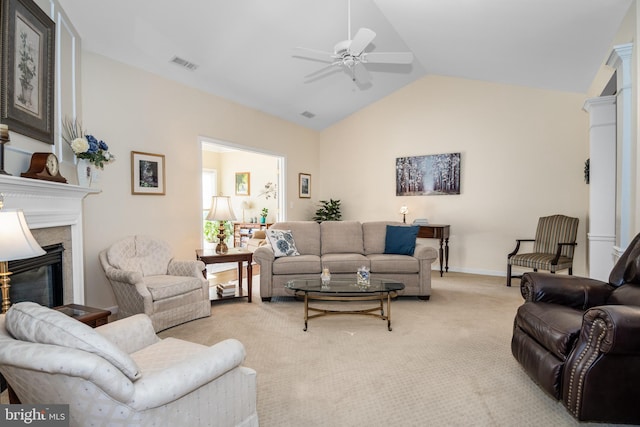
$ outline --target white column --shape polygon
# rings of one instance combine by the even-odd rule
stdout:
[[[607,281],[615,261],[616,225],[616,96],[611,96],[588,99],[584,105],[584,110],[589,113],[589,141],[590,163],[589,206],[588,242],[588,261],[589,277],[600,280]]]
[[[618,168],[617,195],[616,205],[618,213],[617,224],[617,234],[619,251],[624,251],[633,237],[632,222],[634,217],[633,206],[633,184],[632,179],[634,172],[634,148],[632,144],[632,113],[633,109],[632,100],[632,60],[633,43],[615,46],[606,64],[616,69],[617,79],[617,161]]]

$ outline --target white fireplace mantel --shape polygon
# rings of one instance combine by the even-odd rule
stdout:
[[[23,209],[28,224],[31,229],[65,226],[69,226],[71,231],[72,249],[73,302],[77,304],[84,304],[83,228],[83,208],[82,201],[89,194],[99,192],[99,190],[68,184],[45,181],[6,175],[0,175],[0,192],[4,197],[4,209]]]

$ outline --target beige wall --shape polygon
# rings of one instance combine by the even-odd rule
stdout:
[[[85,250],[86,304],[107,308],[116,304],[109,285],[98,263],[98,252],[124,236],[139,233],[153,235],[171,242],[177,257],[194,258],[194,249],[200,246],[201,221],[201,155],[199,137],[207,137],[284,155],[288,169],[317,171],[317,133],[267,115],[124,65],[101,56],[85,51],[82,58],[83,120],[86,127],[108,143],[117,160],[104,168],[101,181],[102,193],[88,196],[85,200]],[[166,196],[149,196],[131,195],[130,182],[130,154],[132,150],[166,155]],[[297,193],[297,173],[295,178],[287,180],[287,191],[292,195]],[[289,214],[294,220],[304,206],[303,201],[297,201]]]
[[[585,228],[588,205],[588,188],[583,179],[583,165],[588,156],[587,114],[581,110],[585,95],[539,90],[445,77],[432,76],[423,78],[321,133],[320,170],[332,172],[321,174],[318,187],[321,197],[342,200],[344,219],[371,220],[401,220],[400,206],[405,203],[409,209],[408,222],[418,218],[428,218],[430,223],[451,224],[451,250],[449,263],[452,270],[505,275],[507,253],[513,249],[516,238],[533,238],[538,217],[558,213],[578,217],[580,222],[575,273],[585,274]],[[445,196],[414,196],[396,197],[395,192],[395,158],[400,157],[443,153],[462,152],[461,194]],[[436,245],[435,240],[424,240],[427,244]]]
[[[581,109],[586,96],[434,76],[422,79],[328,129],[318,133],[127,66],[83,50],[81,68],[82,114],[84,126],[109,143],[118,160],[105,168],[101,182],[102,192],[85,199],[85,283],[87,304],[105,308],[115,305],[112,292],[97,261],[98,252],[123,236],[138,233],[152,234],[171,242],[178,257],[191,258],[200,241],[201,224],[200,169],[200,137],[210,138],[285,157],[286,217],[292,220],[311,218],[318,200],[331,197],[342,200],[345,220],[401,219],[398,209],[404,202],[410,209],[409,222],[418,217],[452,225],[450,265],[454,270],[504,275],[506,253],[512,249],[515,238],[532,237],[538,216],[560,212],[581,218],[575,274],[585,274],[585,230],[588,190],[582,179],[583,164],[588,155],[587,116]],[[395,157],[460,151],[462,155],[462,194],[458,196],[395,197],[394,181]],[[130,194],[130,154],[131,150],[166,154],[167,192],[166,196],[134,196]],[[14,134],[7,159],[28,157],[19,153],[42,150],[42,144]],[[637,10],[633,7],[616,37],[616,44],[638,39]],[[312,174],[312,199],[297,198],[299,172]],[[63,172],[70,174],[73,168],[65,161]],[[596,77],[589,96],[601,84]],[[637,109],[633,118],[637,141]],[[63,103],[71,95],[62,93]],[[13,169],[23,170],[22,163]]]
[[[249,201],[252,207],[245,212],[245,219],[248,223],[251,217],[255,217],[259,219],[262,208],[268,208],[267,222],[274,222],[278,213],[278,200],[271,197],[267,200],[263,193],[265,184],[269,182],[277,183],[278,175],[278,162],[276,157],[247,152],[221,153],[220,180],[222,184],[220,188],[222,194],[231,196],[232,205],[238,221],[242,221],[242,201]],[[246,196],[235,196],[235,176],[236,172],[250,172],[250,194]]]

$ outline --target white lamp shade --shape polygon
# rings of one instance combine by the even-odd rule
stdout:
[[[206,219],[210,221],[235,221],[236,217],[232,209],[230,201],[230,197],[226,196],[212,196],[212,204],[209,212]]]
[[[244,209],[250,209],[252,206],[251,202],[246,200],[241,203],[241,208]]]
[[[400,210],[400,214],[408,214],[409,212],[409,210],[407,206],[406,205],[402,205],[404,206],[401,206]]]
[[[31,233],[22,210],[0,210],[0,261],[9,261],[34,257],[42,255],[46,253],[39,245]]]

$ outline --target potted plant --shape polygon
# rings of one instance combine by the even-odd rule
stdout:
[[[218,243],[219,221],[211,221],[205,220],[203,227],[203,234],[206,241],[210,243]],[[231,221],[225,221],[224,227],[226,236],[225,242],[229,245],[231,244],[231,240],[233,233],[233,225]]]
[[[327,221],[338,221],[341,219],[340,204],[340,200],[329,199],[329,201],[323,200],[320,201],[321,205],[317,210],[313,219],[318,222]]]
[[[266,223],[266,218],[268,214],[268,208],[263,208],[261,211],[261,217],[260,221],[262,224]]]

